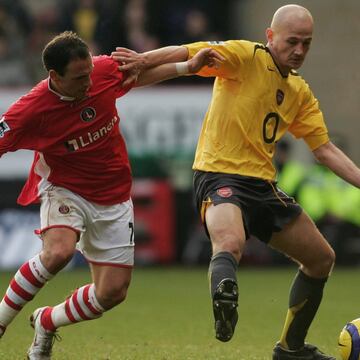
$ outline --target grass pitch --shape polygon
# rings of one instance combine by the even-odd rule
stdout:
[[[240,291],[239,310],[239,322],[233,339],[227,343],[221,343],[214,338],[211,304],[208,289],[206,268],[139,268],[135,269],[132,283],[127,300],[123,304],[104,315],[101,319],[85,322],[63,328],[59,331],[63,341],[54,344],[53,360],[234,360],[270,360],[273,345],[279,339],[287,308],[289,287],[296,271],[296,267],[255,269],[240,268],[238,275]],[[359,300],[360,290],[357,285],[360,277],[360,269],[336,269],[326,287],[322,305],[306,340],[317,345],[324,351],[338,357],[337,340],[339,333],[346,322],[360,316]],[[46,305],[55,305],[61,301],[77,287],[90,282],[90,277],[88,271],[74,271],[61,273],[44,288],[33,301],[27,305],[7,330],[6,335],[0,341],[0,360],[22,360],[26,358],[26,351],[32,340],[33,332],[28,323],[28,317],[35,308]],[[13,274],[3,273],[0,276],[0,290],[2,295]]]

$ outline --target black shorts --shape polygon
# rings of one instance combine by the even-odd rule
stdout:
[[[277,189],[276,183],[257,178],[231,174],[195,171],[193,180],[194,184],[195,197],[198,210],[206,227],[204,216],[207,205],[210,203],[216,205],[223,203],[232,203],[236,205],[241,209],[247,239],[251,235],[255,236],[260,240],[266,243],[270,241],[273,232],[277,232],[281,231],[283,227],[302,212],[302,208],[290,197],[278,188]]]

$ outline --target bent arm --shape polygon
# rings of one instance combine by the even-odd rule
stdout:
[[[212,67],[218,67],[224,59],[221,55],[214,50],[210,48],[206,48],[199,51],[194,57],[187,61],[172,63],[168,63],[147,69],[141,72],[136,82],[135,87],[139,87],[148,85],[156,83],[173,78],[184,75],[189,75],[197,73],[199,70],[205,66]]]
[[[174,78],[179,76],[178,71],[177,73],[176,63],[172,63],[168,64],[164,64],[142,71],[138,77],[134,87],[141,87],[158,83],[167,80]],[[187,62],[179,63],[186,66]]]
[[[321,164],[327,167],[331,170],[337,175],[349,183],[359,188],[360,188],[360,170],[350,158],[331,142],[329,142],[312,151],[314,156]]]

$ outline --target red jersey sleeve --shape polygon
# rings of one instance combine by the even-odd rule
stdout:
[[[95,56],[94,55],[93,60],[96,65],[97,70],[102,73],[110,80],[118,82],[118,86],[116,96],[119,98],[126,94],[134,85],[133,83],[125,87],[124,88],[123,83],[126,78],[126,73],[122,72],[118,69],[119,64],[110,57],[105,55]]]
[[[7,152],[12,152],[20,149],[35,150],[37,149],[37,137],[38,130],[36,115],[32,112],[32,108],[28,106],[28,101],[27,97],[22,97],[10,107],[6,113],[2,117],[0,121],[0,157]]]

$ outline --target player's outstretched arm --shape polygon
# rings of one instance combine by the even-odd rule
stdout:
[[[332,142],[328,142],[313,151],[314,156],[319,162],[327,167],[331,170],[337,175],[349,183],[359,188],[360,188],[360,170],[351,159],[336,146]]]
[[[151,68],[145,70],[141,72],[138,78],[135,86],[138,87],[149,85],[173,78],[184,75],[190,75],[195,74],[201,70],[204,66],[213,67],[219,67],[224,59],[220,54],[213,49],[209,48],[206,48],[201,50],[192,58],[186,61],[173,63],[164,64]]]
[[[180,46],[169,46],[142,53],[138,53],[135,51],[122,47],[117,47],[115,51],[111,54],[112,58],[118,62],[120,71],[130,71],[134,69],[142,70],[163,64],[175,62],[180,62],[188,60],[188,51],[186,47]]]
[[[136,82],[140,73],[145,70],[162,64],[172,63],[186,61],[188,58],[188,51],[186,47],[180,46],[169,46],[142,53],[138,53],[135,51],[122,47],[117,47],[115,52],[114,50],[111,55],[113,59],[119,63],[118,70],[126,73],[126,78],[123,85],[125,87],[133,82]]]

